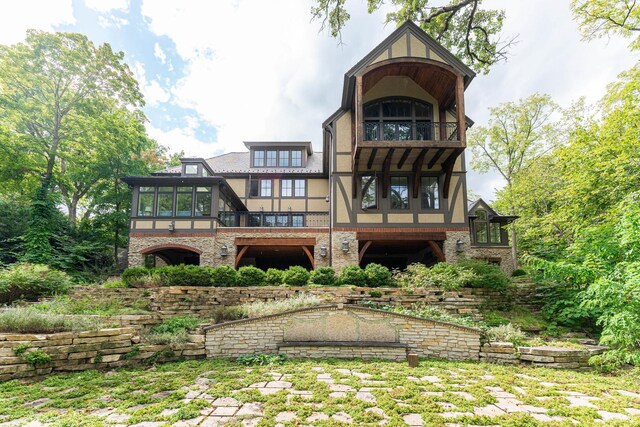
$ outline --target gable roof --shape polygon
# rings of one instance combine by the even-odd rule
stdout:
[[[488,213],[488,218],[490,219],[494,218],[504,220],[510,222],[520,217],[519,216],[511,215],[503,215],[499,213],[494,209],[486,202],[482,198],[478,198],[477,200],[468,202],[468,213],[469,217],[475,217],[475,212],[479,209],[485,209]]]

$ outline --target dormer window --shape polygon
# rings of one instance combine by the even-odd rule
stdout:
[[[252,167],[269,167],[273,168],[277,167],[282,168],[296,168],[303,167],[303,149],[252,149]]]
[[[475,213],[475,219],[473,219],[474,239],[476,244],[501,245],[506,244],[506,234],[503,229],[503,224],[500,222],[491,222],[488,215],[487,211],[483,209],[477,209]]]
[[[198,165],[196,164],[186,164],[185,167],[185,175],[197,175],[198,173]]]

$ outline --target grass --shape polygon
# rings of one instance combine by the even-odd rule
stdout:
[[[602,410],[625,414],[625,408],[640,408],[640,399],[619,394],[616,390],[640,391],[639,370],[620,377],[609,377],[596,374],[522,367],[508,367],[472,362],[450,362],[424,359],[416,369],[409,368],[406,363],[327,360],[289,360],[280,365],[246,367],[233,361],[217,359],[163,364],[150,369],[123,369],[107,373],[92,371],[47,376],[44,380],[29,379],[5,382],[0,387],[0,423],[20,420],[18,424],[37,421],[55,426],[105,426],[105,415],[99,416],[96,411],[114,409],[117,413],[131,416],[125,424],[157,421],[169,425],[180,420],[194,419],[204,410],[212,412],[211,400],[220,397],[232,397],[241,402],[259,402],[264,405],[264,417],[259,425],[274,426],[277,414],[289,410],[297,415],[298,421],[284,425],[309,424],[303,420],[316,411],[330,416],[343,411],[354,419],[352,426],[376,426],[381,418],[366,409],[375,406],[386,412],[389,427],[405,425],[402,416],[409,414],[421,414],[424,425],[444,427],[448,422],[462,425],[547,426],[573,425],[570,421],[543,423],[524,413],[513,413],[491,418],[472,415],[447,420],[440,415],[444,412],[473,412],[473,408],[497,402],[485,387],[501,387],[504,391],[515,394],[522,403],[545,408],[548,414],[569,417],[584,426],[631,426],[640,424],[640,417],[636,416],[627,421],[611,421],[601,424],[597,409],[570,406],[566,391],[583,393],[599,399],[591,401]],[[283,390],[271,395],[262,395],[256,390],[239,390],[252,384],[272,380],[274,371],[287,375],[293,390],[306,390],[312,392],[308,401],[298,396],[287,397],[288,391]],[[318,369],[330,374],[336,383],[358,389],[370,386],[377,403],[364,402],[355,398],[355,392],[348,392],[345,397],[330,398],[328,384],[317,380]],[[183,401],[188,392],[197,390],[209,395]],[[410,380],[424,376],[436,376],[441,380],[437,383]],[[342,369],[370,375],[365,381],[376,381],[369,384]],[[331,420],[314,424],[322,427],[342,425]],[[468,401],[456,393],[461,391],[469,393],[476,400]],[[456,405],[455,409],[443,409],[441,402]]]
[[[313,306],[321,305],[323,302],[320,298],[303,294],[298,296],[282,300],[272,301],[258,301],[241,306],[247,317],[251,318],[293,310]]]
[[[515,326],[525,331],[540,331],[544,330],[549,326],[549,322],[539,313],[534,313],[523,307],[515,307],[508,311],[493,311],[485,313],[485,317],[488,319],[497,319],[504,318],[511,322]]]
[[[31,307],[15,307],[0,312],[0,332],[5,333],[9,332],[14,333],[47,333],[77,330],[93,330],[98,329],[103,326],[99,319],[80,317],[69,317],[59,314],[44,312]]]
[[[130,314],[149,314],[150,312],[147,300],[144,299],[136,302],[132,305],[127,305],[121,300],[117,298],[109,298],[100,296],[77,298],[70,298],[67,296],[58,296],[51,300],[40,303],[34,306],[39,310],[59,314],[90,315],[97,315],[110,316]]]

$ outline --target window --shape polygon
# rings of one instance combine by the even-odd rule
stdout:
[[[291,153],[291,166],[294,167],[302,167],[302,151],[300,150],[292,150]]]
[[[260,180],[260,197],[271,197],[272,193],[272,181],[270,180]]]
[[[265,163],[265,152],[261,150],[258,150],[254,151],[254,166],[257,167],[264,167]]]
[[[155,187],[140,187],[138,199],[138,216],[153,216],[153,209],[155,198]]]
[[[204,216],[206,217],[211,216],[212,191],[211,187],[197,187],[196,190],[195,213],[195,216]]]
[[[391,204],[391,209],[409,209],[408,177],[391,177],[391,194],[390,198]]]
[[[288,167],[289,165],[289,160],[290,152],[285,150],[281,150],[280,152],[279,150],[279,158],[278,162],[280,167]]]
[[[292,197],[293,193],[293,180],[289,179],[285,179],[281,180],[281,196],[284,197]]]
[[[391,141],[414,140],[433,140],[433,106],[429,103],[411,98],[392,98],[370,102],[364,106],[364,139],[368,141],[382,140]]]
[[[423,210],[434,209],[439,209],[439,185],[437,177],[421,177],[421,207]]]
[[[193,189],[193,187],[177,187],[176,204],[176,216],[192,216]]]
[[[273,167],[277,166],[277,151],[273,150],[270,150],[266,151],[266,166],[269,167]]]
[[[361,176],[361,209],[377,209],[377,197],[376,178],[375,174],[370,176]]]
[[[480,244],[493,244],[500,245],[506,243],[503,237],[503,230],[502,228],[503,224],[496,222],[490,222],[487,211],[483,209],[478,209],[475,213],[476,217],[473,221],[473,225],[475,238],[475,243]]]
[[[302,214],[294,214],[292,215],[291,216],[292,222],[291,226],[294,227],[303,227],[304,225],[304,215]]]
[[[306,193],[306,180],[302,179],[281,179],[281,197],[305,197]]]
[[[306,191],[306,181],[302,179],[298,179],[294,180],[294,196],[297,197],[305,197]]]
[[[186,164],[185,167],[185,174],[190,175],[197,175],[198,171],[198,165],[196,164]]]
[[[501,244],[502,242],[502,228],[500,223],[490,223],[490,239],[491,243]]]
[[[476,222],[475,226],[476,234],[476,243],[486,244],[488,242],[487,223],[485,222]]]
[[[205,177],[209,176],[209,173],[204,167],[202,171],[202,176],[206,176]]]
[[[259,195],[259,179],[251,179],[250,182],[249,196],[252,197],[258,197]]]
[[[157,213],[158,216],[173,216],[173,200],[174,194],[173,187],[159,187],[158,190]]]

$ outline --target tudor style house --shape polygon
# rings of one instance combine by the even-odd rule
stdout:
[[[407,21],[345,74],[341,107],[322,124],[323,152],[316,152],[309,141],[245,141],[246,152],[234,152],[207,159],[183,157],[181,166],[143,177],[128,177],[124,180],[133,188],[129,251],[129,266],[148,264],[253,265],[263,268],[301,265],[310,269],[325,266],[365,265],[373,262],[401,269],[412,263],[452,262],[464,257],[485,259],[511,271],[513,265],[505,226],[516,217],[499,215],[481,199],[468,206],[466,195],[465,134],[472,121],[465,114],[464,92],[476,74],[412,22]]]

